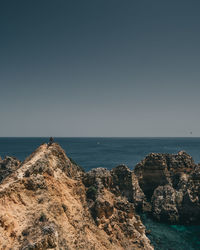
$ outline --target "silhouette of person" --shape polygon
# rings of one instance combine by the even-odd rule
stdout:
[[[49,140],[48,147],[51,146],[54,140],[53,137],[50,137]]]

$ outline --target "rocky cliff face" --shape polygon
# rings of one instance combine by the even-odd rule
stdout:
[[[175,155],[165,154],[155,154],[153,153],[149,155],[135,167],[135,173],[138,178],[139,184],[144,193],[149,205],[149,210],[155,218],[161,221],[173,223],[185,223],[183,224],[199,223],[200,219],[200,167],[195,164],[191,156],[182,151]]]
[[[9,175],[15,171],[16,171],[16,169],[20,166],[21,162],[15,158],[13,157],[6,156],[3,160],[0,157],[0,183]]]
[[[66,155],[62,148],[58,144],[54,143],[50,146],[43,144],[22,163],[11,157],[7,157],[3,160],[0,159],[0,249],[26,250],[61,249],[143,249],[151,250],[153,248],[145,234],[145,228],[137,214],[138,210],[151,213],[157,220],[172,223],[199,223],[200,219],[200,167],[194,163],[191,157],[184,152],[180,152],[176,155],[164,154],[150,154],[136,166],[134,171],[129,170],[125,165],[121,165],[109,171],[102,168],[94,169],[86,173],[70,159]]]
[[[6,159],[0,162],[0,174],[1,178],[0,189],[0,248],[3,249],[39,250],[46,249],[153,249],[148,239],[145,234],[145,228],[135,210],[138,207],[142,206],[144,195],[138,183],[136,176],[126,166],[120,166],[110,171],[103,169],[98,169],[85,173],[67,157],[61,147],[57,144],[53,143],[49,148],[46,144],[40,146],[36,151],[21,164],[16,160],[10,160]]]
[[[136,178],[133,172],[129,170],[126,166],[122,165],[115,168],[111,171],[102,168],[94,169],[85,174],[83,181],[87,189],[87,200],[89,209],[94,220],[97,226],[105,231],[110,238],[113,244],[120,244],[123,249],[151,249],[145,233],[145,228],[141,221],[139,216],[136,214],[135,209],[142,201],[144,195],[139,186]]]

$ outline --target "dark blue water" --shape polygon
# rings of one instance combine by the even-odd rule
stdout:
[[[68,156],[72,158],[87,171],[92,168],[101,167],[105,167],[109,169],[123,163],[129,166],[131,169],[148,154],[152,152],[171,153],[176,153],[181,150],[184,150],[192,156],[196,162],[200,162],[200,138],[54,138],[65,150]],[[35,150],[38,146],[44,142],[48,142],[48,138],[0,138],[0,154],[3,158],[6,155],[14,156],[21,160],[23,160]]]
[[[64,149],[69,157],[70,157],[74,160],[87,171],[92,168],[103,167],[110,169],[122,163],[128,165],[131,169],[148,154],[152,152],[169,153],[176,153],[181,150],[184,150],[192,156],[197,164],[200,162],[200,138],[55,138],[55,141],[59,143]],[[151,232],[149,236],[156,250],[191,250],[196,249],[200,250],[200,226],[191,226],[189,227],[177,225],[172,226],[155,222],[143,215],[143,221],[145,225]],[[48,142],[48,138],[0,138],[0,155],[2,158],[8,155],[16,157],[22,161],[36,149],[40,145],[45,142]]]

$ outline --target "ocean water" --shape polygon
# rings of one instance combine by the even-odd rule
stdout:
[[[126,164],[129,168],[133,169],[135,165],[139,162],[148,154],[152,152],[163,153],[176,153],[183,150],[192,156],[196,163],[200,163],[200,138],[194,138],[189,138],[55,138],[55,141],[59,143],[65,151],[67,155],[73,159],[77,164],[81,166],[87,171],[93,168],[100,167],[104,167],[110,169],[120,164]],[[200,221],[198,226],[187,226],[162,224],[154,221],[142,214],[142,219],[147,229],[151,232],[148,236],[153,244],[156,250],[200,250]],[[22,161],[28,156],[40,145],[45,142],[48,142],[48,138],[0,138],[0,155],[3,159],[7,155],[16,157]]]
[[[143,223],[146,227],[147,231],[150,231],[150,234],[147,235],[151,241],[155,249],[156,250],[200,250],[200,221],[198,225],[187,226],[181,225],[171,225],[160,223],[148,217],[144,214],[142,214],[141,217]]]
[[[197,164],[200,162],[200,138],[55,138],[55,141],[61,145],[68,155],[87,171],[92,168],[103,167],[110,169],[120,164],[126,164],[129,168],[133,169],[135,165],[139,162],[148,154],[152,152],[169,153],[176,153],[182,150],[184,150],[192,156]],[[0,138],[0,156],[4,157],[7,155],[14,156],[23,161],[28,156],[40,145],[45,142],[48,142],[48,138]]]

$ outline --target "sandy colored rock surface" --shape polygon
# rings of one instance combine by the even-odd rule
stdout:
[[[140,186],[145,195],[145,197],[149,206],[149,210],[156,219],[162,222],[166,222],[174,224],[180,223],[181,224],[199,224],[200,218],[200,166],[196,165],[193,160],[192,157],[183,151],[182,151],[177,154],[167,154],[151,153],[135,167],[134,172],[136,174]]]
[[[87,175],[75,164],[67,157],[61,147],[54,142],[49,148],[46,144],[41,145],[38,149],[19,166],[6,177],[2,181],[0,185],[0,249],[22,250],[59,249],[153,249],[148,239],[145,234],[145,228],[142,223],[139,216],[136,215],[134,204],[129,201],[135,199],[139,204],[142,193],[137,194],[133,189],[128,195],[120,191],[125,187],[118,188],[114,187],[115,184],[114,175],[108,171],[105,176],[98,177],[98,170],[93,179],[89,180],[91,176]],[[97,185],[95,190],[90,187]],[[102,183],[102,179],[106,179],[105,183]],[[89,186],[85,182],[91,182]],[[110,179],[111,186],[108,184]]]

